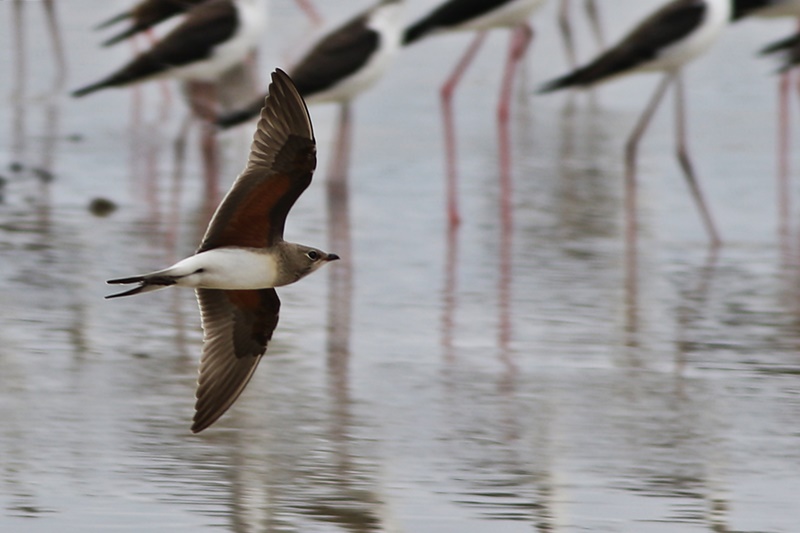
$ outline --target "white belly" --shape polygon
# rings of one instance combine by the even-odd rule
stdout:
[[[381,9],[378,16],[371,22],[370,27],[380,34],[379,47],[365,65],[355,73],[339,81],[329,88],[306,97],[306,103],[311,104],[330,102],[345,102],[373,86],[382,76],[399,49],[400,45],[402,26],[402,5],[391,5]]]
[[[171,275],[184,276],[177,279],[177,285],[198,288],[203,288],[233,290],[243,290],[267,288],[274,288],[277,272],[276,263],[272,255],[259,250],[243,248],[218,248],[189,257],[177,263],[165,272]]]

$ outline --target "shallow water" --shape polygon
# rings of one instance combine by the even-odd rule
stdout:
[[[565,70],[552,4],[534,19],[539,33],[513,101],[512,144],[513,214],[500,216],[498,144],[494,111],[507,37],[494,33],[461,87],[456,103],[463,225],[449,235],[444,210],[444,158],[437,88],[470,37],[433,38],[404,52],[380,85],[357,101],[347,209],[329,213],[326,187],[336,115],[330,107],[312,107],[321,160],[315,181],[290,214],[286,237],[337,252],[345,259],[280,292],[284,308],[272,346],[244,395],[215,426],[196,437],[189,432],[201,332],[192,291],[169,291],[105,302],[108,278],[152,270],[194,250],[209,214],[196,137],[190,137],[183,178],[177,180],[173,144],[185,112],[174,87],[168,111],[159,83],[72,100],[65,93],[112,69],[132,53],[128,45],[98,50],[99,35],[87,29],[129,3],[75,0],[58,5],[69,69],[66,87],[51,94],[55,70],[38,2],[25,2],[26,72],[16,71],[15,46],[1,47],[0,188],[0,531],[466,532],[569,531],[618,532],[793,532],[800,521],[800,316],[795,223],[781,239],[776,205],[776,85],[770,62],[753,58],[758,46],[791,32],[791,22],[743,23],[727,33],[714,51],[687,71],[693,155],[726,245],[712,256],[672,154],[671,115],[662,111],[643,144],[641,162],[639,268],[634,290],[624,260],[621,146],[656,81],[651,77],[622,79],[588,96],[529,96],[538,83]],[[263,39],[262,74],[292,58],[310,27],[292,1],[272,2],[272,32]],[[223,190],[241,167],[252,130],[251,125],[221,136]],[[608,34],[616,36],[658,2],[622,0],[602,4]],[[350,0],[319,6],[333,23],[365,5]],[[97,197],[117,203],[118,210],[101,218],[87,208]],[[11,6],[3,6],[0,27],[12,28]],[[424,1],[407,6],[411,18],[425,11]],[[591,53],[591,40],[581,39],[581,56]]]

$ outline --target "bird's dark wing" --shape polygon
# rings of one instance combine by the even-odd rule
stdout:
[[[238,21],[236,8],[230,0],[208,0],[190,11],[182,23],[160,40],[149,50],[139,55],[121,69],[100,81],[77,90],[72,93],[76,97],[82,96],[103,88],[122,85],[146,79],[159,74],[171,68],[178,67],[209,58],[217,45],[229,39],[236,30]]]
[[[358,70],[366,64],[371,56],[380,45],[380,34],[366,26],[372,10],[361,14],[325,36],[306,54],[292,70],[291,77],[300,94],[305,98],[327,89]],[[265,96],[239,109],[220,116],[215,123],[223,128],[232,127],[247,121],[256,116],[262,108]]]
[[[633,30],[625,39],[590,63],[572,73],[544,84],[538,91],[544,93],[572,86],[587,86],[602,80],[622,73],[655,59],[660,51],[685,37],[702,24],[708,8],[703,0],[679,0],[671,2],[654,13]]]
[[[187,11],[205,0],[143,0],[129,11],[102,23],[98,28],[103,28],[129,18],[132,22],[127,29],[105,41],[102,45],[107,46],[115,44],[138,33],[145,31],[165,20]]]
[[[285,221],[289,211],[300,195],[309,186],[316,163],[316,148],[311,121],[304,102],[288,75],[277,69],[272,75],[272,79],[253,141],[247,166],[225,197],[213,217],[198,252],[222,246],[267,247],[282,239]]]
[[[328,89],[337,82],[357,71],[366,64],[380,44],[380,34],[367,26],[370,11],[359,16],[322,38],[300,61],[292,70],[292,78],[301,94],[307,98],[318,92]]]
[[[800,32],[787,38],[774,42],[763,48],[760,52],[763,55],[778,53],[783,53],[783,57],[778,72],[784,72],[790,70],[800,62]]]
[[[278,322],[280,301],[274,289],[231,291],[212,289],[197,289],[196,293],[201,313],[204,333],[204,344],[200,365],[192,432],[197,433],[210,426],[234,403],[246,386],[265,352],[267,345]]]
[[[410,26],[404,31],[403,44],[409,44],[421,38],[438,29],[446,29],[454,27],[483,15],[513,1],[514,0],[449,0],[432,11],[427,15]]]

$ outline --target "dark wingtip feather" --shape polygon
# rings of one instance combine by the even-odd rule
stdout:
[[[141,285],[125,291],[118,293],[111,294],[104,297],[106,299],[110,299],[127,296],[134,295],[142,292],[145,286],[146,285],[142,284]]]
[[[545,94],[573,86],[576,84],[573,79],[573,75],[567,75],[550,81],[543,84],[536,89],[536,94]]]
[[[127,19],[131,17],[132,15],[130,11],[128,11],[115,16],[97,25],[94,29],[97,30],[103,29],[110,26]]]
[[[782,74],[794,68],[800,60],[800,34],[796,34],[789,37],[769,44],[759,51],[759,55],[764,56],[779,53],[785,54],[781,65],[775,73]]]
[[[771,43],[764,47],[759,51],[759,55],[768,55],[780,51],[790,49],[800,44],[800,33],[787,38]]]
[[[102,46],[109,47],[131,37],[137,33],[144,30],[136,26],[134,26],[110,38],[102,43]]]
[[[100,82],[94,83],[73,91],[71,94],[72,97],[78,98],[89,94],[107,87],[108,86],[106,81],[102,81]]]
[[[145,280],[144,276],[131,276],[133,277],[119,278],[111,279],[106,281],[107,284],[124,284],[139,283]]]
[[[409,45],[417,41],[426,35],[428,31],[427,25],[419,24],[414,24],[406,29],[403,33],[402,42],[403,47]]]

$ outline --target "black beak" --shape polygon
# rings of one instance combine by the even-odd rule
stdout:
[[[339,260],[340,258],[338,255],[334,254],[330,253],[332,254],[328,254],[326,260],[329,261]]]

